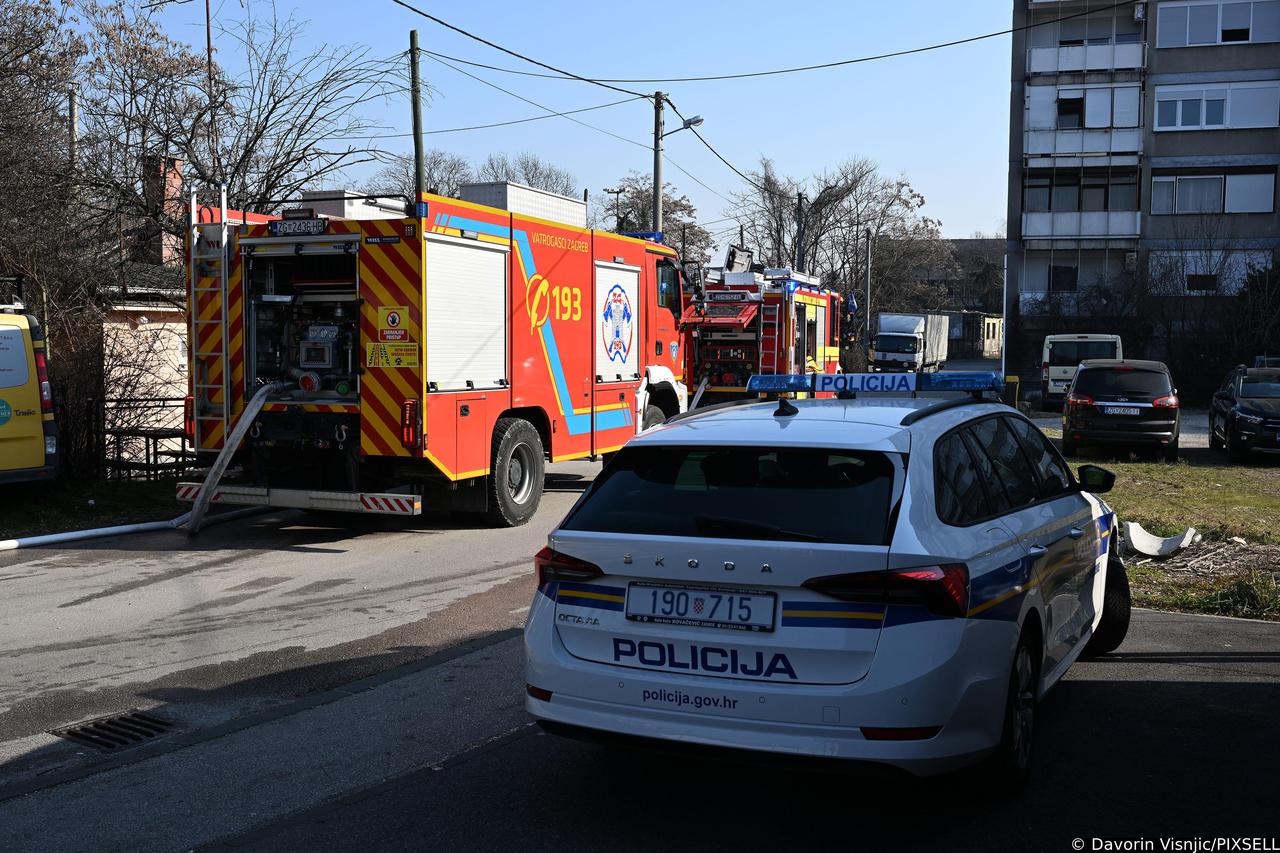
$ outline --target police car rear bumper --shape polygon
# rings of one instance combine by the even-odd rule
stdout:
[[[551,691],[550,701],[528,696],[525,709],[538,721],[690,745],[885,764],[925,777],[976,763],[998,745],[1007,683],[1007,662],[1013,626],[952,622],[952,633],[941,624],[884,631],[871,672],[857,683],[836,685],[794,684],[701,676],[616,666],[572,657],[559,639],[553,620],[553,605],[536,600],[526,630],[526,680],[536,691]],[[918,644],[949,640],[958,651],[940,665],[895,666],[895,660],[922,660]],[[893,729],[941,727],[935,735],[903,740],[869,739],[863,726]]]

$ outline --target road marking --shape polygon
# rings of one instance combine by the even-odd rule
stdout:
[[[510,610],[509,613],[513,615],[519,615],[527,612],[530,610],[530,606],[526,605],[526,606]]]

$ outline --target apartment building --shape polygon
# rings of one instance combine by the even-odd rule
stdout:
[[[1011,82],[1006,311],[1011,370],[1030,378],[1038,366],[1040,338],[1049,331],[1131,331],[1142,316],[1131,302],[1157,288],[1164,298],[1197,299],[1224,306],[1252,272],[1276,263],[1280,247],[1280,220],[1276,206],[1276,178],[1280,157],[1280,0],[1153,0],[1118,3],[1107,0],[1014,0]],[[1164,352],[1133,352],[1160,359]]]

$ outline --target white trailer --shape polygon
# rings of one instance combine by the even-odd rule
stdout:
[[[949,319],[943,314],[912,314],[883,312],[878,315],[878,332],[867,355],[871,372],[924,372],[940,370],[945,366],[948,347]]]

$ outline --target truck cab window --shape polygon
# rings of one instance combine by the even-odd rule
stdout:
[[[679,316],[681,303],[680,294],[680,275],[676,266],[671,262],[663,260],[657,262],[658,297],[658,305],[671,311],[674,315]]]

